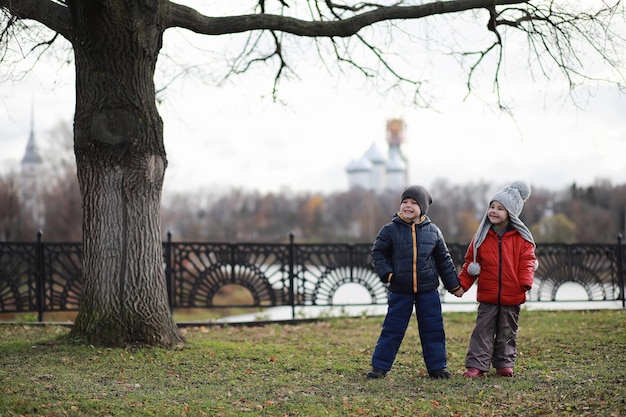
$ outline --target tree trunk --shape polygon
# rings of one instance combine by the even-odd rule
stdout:
[[[153,78],[156,62],[161,45],[163,28],[159,24],[159,0],[147,0],[140,2],[124,2],[104,0],[96,2],[69,1],[74,24],[73,43],[76,65],[76,104],[74,126],[74,144],[83,210],[83,286],[78,315],[70,336],[98,346],[123,346],[138,344],[172,347],[184,341],[169,311],[160,232],[160,206],[164,173],[167,162],[163,142],[163,127],[156,106]]]

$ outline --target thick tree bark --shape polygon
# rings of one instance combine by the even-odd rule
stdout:
[[[76,63],[76,103],[74,127],[75,152],[83,207],[83,289],[79,312],[70,336],[95,345],[114,346],[141,344],[171,347],[184,341],[169,311],[163,261],[159,213],[166,158],[163,141],[162,121],[157,111],[153,79],[156,62],[161,45],[162,29],[159,25],[159,0],[141,2],[70,2],[74,25],[73,41]]]

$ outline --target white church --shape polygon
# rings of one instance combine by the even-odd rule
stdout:
[[[401,151],[401,146],[405,140],[404,136],[406,125],[402,119],[395,118],[387,121],[386,130],[386,140],[389,146],[387,156],[374,144],[358,159],[351,161],[346,168],[350,189],[359,188],[374,192],[393,191],[403,190],[408,184],[408,161]]]
[[[43,199],[44,183],[44,164],[35,140],[34,125],[34,119],[31,115],[31,124],[30,133],[26,148],[25,153],[21,161],[21,173],[19,185],[20,195],[20,199],[26,211],[37,228],[43,229],[45,220],[45,209]]]

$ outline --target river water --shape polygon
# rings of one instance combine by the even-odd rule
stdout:
[[[234,323],[264,321],[282,321],[294,319],[309,319],[323,317],[345,317],[378,316],[385,315],[387,308],[386,304],[373,305],[369,303],[370,297],[365,288],[358,284],[343,284],[333,296],[333,306],[298,306],[293,308],[289,306],[274,307],[266,309],[260,312],[226,317],[216,320],[217,323]],[[584,310],[607,309],[622,309],[622,301],[590,301],[583,287],[575,283],[565,283],[559,288],[554,301],[526,302],[522,308],[530,310]],[[443,299],[442,308],[444,312],[475,312],[478,305],[476,301],[476,287],[475,285],[461,298],[457,298],[450,294],[446,294]]]

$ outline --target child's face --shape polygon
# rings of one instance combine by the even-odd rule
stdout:
[[[422,213],[419,205],[415,199],[411,198],[406,198],[401,201],[400,210],[403,215],[405,219],[413,221],[419,219]]]
[[[509,218],[509,213],[502,204],[498,201],[494,201],[490,203],[487,214],[489,221],[495,226],[500,226],[505,225]]]

